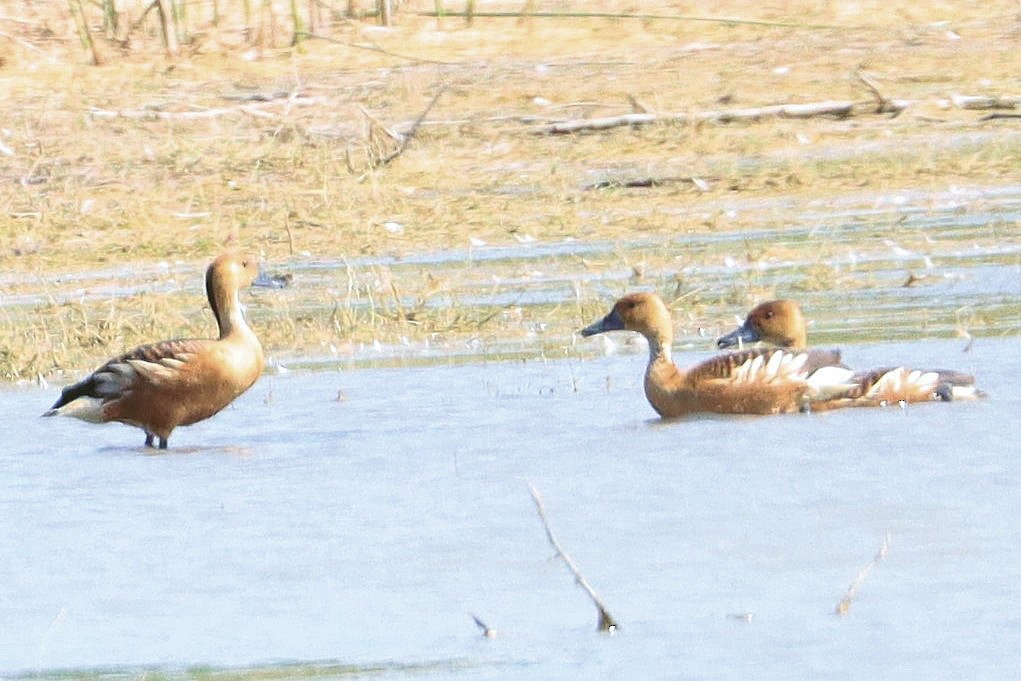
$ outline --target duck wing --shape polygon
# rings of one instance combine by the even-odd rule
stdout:
[[[807,381],[810,376],[823,369],[843,369],[850,373],[841,362],[840,352],[835,350],[811,350],[793,351],[777,348],[754,348],[715,356],[689,369],[687,373],[689,380],[696,383],[711,380],[725,380],[747,382]]]
[[[680,414],[698,411],[746,414],[768,414],[793,412],[804,409],[808,404],[842,395],[850,388],[851,370],[839,366],[839,355],[825,352],[797,351],[775,348],[754,348],[737,352],[718,355],[694,366],[684,373],[683,385],[675,388],[673,401],[681,403],[681,407],[673,408],[664,397],[658,411]]]
[[[121,398],[142,382],[157,386],[165,384],[177,378],[188,364],[210,341],[190,339],[176,339],[140,346],[110,360],[80,381],[64,388],[60,397],[45,415],[54,414],[63,407],[81,398],[102,403]]]
[[[834,403],[844,398],[857,387],[851,370],[842,364],[839,350],[789,350],[777,348],[757,348],[717,356],[698,365],[689,372],[689,377],[696,381],[711,381],[728,384],[732,389],[770,394],[795,396],[801,408],[820,402]]]
[[[903,402],[940,401],[951,401],[957,399],[975,399],[984,395],[975,386],[975,380],[972,375],[954,370],[937,369],[933,370],[921,370],[902,367],[884,367],[856,373],[853,378],[857,386],[848,396],[866,405]]]

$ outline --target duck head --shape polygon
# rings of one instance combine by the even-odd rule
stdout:
[[[806,326],[800,307],[792,300],[775,300],[760,304],[751,311],[742,325],[717,340],[718,347],[725,348],[736,346],[745,343],[750,344],[761,341],[785,348],[805,348],[807,344]]]
[[[220,255],[211,263],[206,272],[205,284],[208,301],[220,328],[222,338],[233,328],[244,323],[243,317],[244,307],[241,303],[238,295],[240,290],[254,286],[278,287],[273,281],[262,273],[257,259],[253,256],[233,251],[229,251]]]
[[[213,292],[219,290],[230,291],[248,287],[256,283],[262,275],[257,261],[252,257],[245,254],[233,252],[225,252],[216,258],[209,266],[206,273],[206,287],[207,295],[211,297]]]
[[[625,330],[637,332],[646,337],[650,342],[663,347],[669,347],[672,337],[672,323],[669,311],[659,296],[653,293],[642,292],[630,294],[620,298],[606,316],[581,330],[580,334],[584,337],[615,330]]]

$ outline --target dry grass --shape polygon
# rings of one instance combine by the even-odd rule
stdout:
[[[811,198],[904,187],[933,188],[953,184],[996,185],[1017,171],[1018,136],[998,135],[1007,125],[978,123],[979,114],[943,105],[952,93],[1013,95],[1021,93],[1016,56],[1021,20],[1017,3],[814,2],[728,2],[726,15],[767,24],[679,20],[675,2],[532,2],[534,10],[642,13],[645,19],[563,18],[429,18],[434,2],[406,2],[391,29],[367,21],[319,17],[316,39],[290,46],[286,5],[274,6],[279,35],[258,44],[244,31],[240,3],[222,2],[220,25],[210,25],[212,3],[192,3],[181,57],[167,60],[152,16],[126,40],[103,37],[98,9],[88,6],[103,66],[92,66],[64,2],[0,1],[0,187],[0,271],[11,274],[10,288],[39,292],[42,273],[83,272],[112,265],[186,262],[197,269],[228,242],[259,251],[272,263],[465,249],[473,238],[500,245],[519,238],[596,240],[744,228],[747,217],[726,215],[723,201],[783,196]],[[152,294],[103,304],[6,306],[0,322],[1,373],[10,379],[88,365],[125,346],[156,336],[198,334],[207,325],[195,287],[185,296]],[[297,312],[266,297],[258,313],[270,345],[296,352],[361,339],[508,333],[499,307],[457,308],[432,305],[462,285],[431,280],[426,270],[386,284],[387,271],[359,271],[331,315]],[[852,74],[865,68],[889,97],[919,100],[903,115],[698,126],[660,125],[572,137],[534,136],[533,121],[631,112],[633,100],[654,111],[683,111],[837,99],[870,99]],[[393,142],[382,129],[407,127],[441,87],[447,88],[406,151],[390,165],[373,166]],[[705,177],[705,184],[673,183],[642,192],[585,190],[594,180],[646,177]],[[717,3],[695,2],[684,5],[686,16],[718,17]],[[582,308],[547,310],[552,320],[571,326]],[[477,10],[523,8],[523,3],[476,2]],[[57,298],[64,288],[48,279],[41,295]],[[116,111],[147,113],[144,119],[104,116]],[[828,286],[824,273],[805,280]]]

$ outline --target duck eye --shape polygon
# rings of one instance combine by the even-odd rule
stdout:
[[[765,314],[765,318],[767,319],[771,319],[774,317],[774,313],[772,310],[768,310]]]

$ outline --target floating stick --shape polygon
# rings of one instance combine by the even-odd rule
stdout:
[[[488,626],[483,620],[473,613],[468,613],[482,632],[483,637],[488,638],[496,638],[497,634],[497,631]]]
[[[890,533],[887,533],[885,537],[882,545],[877,553],[870,562],[861,569],[856,577],[849,586],[844,596],[837,605],[835,609],[835,614],[842,616],[846,615],[850,609],[852,601],[856,595],[858,589],[875,565],[884,559],[888,553],[891,537]]]

